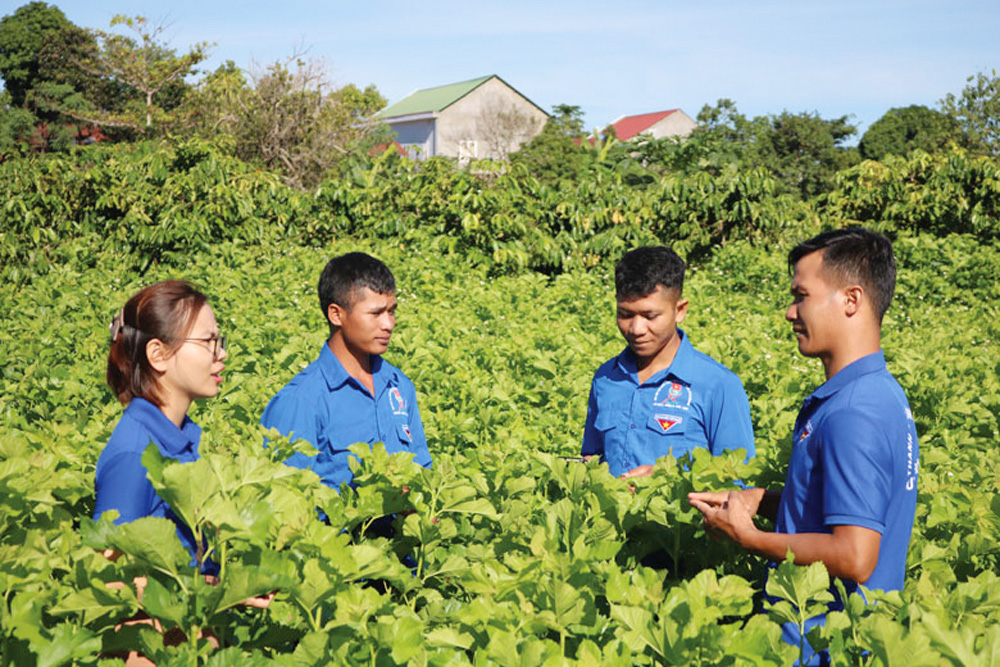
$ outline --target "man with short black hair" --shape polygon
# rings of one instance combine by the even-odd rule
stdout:
[[[618,328],[627,343],[627,349],[598,368],[592,383],[582,449],[583,456],[600,456],[614,476],[645,476],[651,474],[657,459],[668,454],[678,458],[699,447],[718,455],[724,450],[744,449],[749,459],[755,452],[748,399],[739,378],[722,364],[694,349],[679,326],[686,315],[689,301],[682,296],[685,265],[673,250],[661,245],[630,250],[618,263],[615,274]]]
[[[429,468],[431,460],[417,404],[414,385],[400,370],[382,359],[395,325],[396,298],[394,277],[386,265],[369,255],[356,252],[332,258],[322,273],[318,287],[320,305],[329,324],[330,335],[317,360],[299,373],[270,400],[262,416],[261,423],[291,437],[307,441],[320,451],[313,457],[295,453],[285,463],[300,468],[311,468],[328,486],[337,489],[342,483],[352,483],[348,447],[353,444],[382,442],[389,453],[408,452],[414,454],[414,462]]]
[[[762,488],[689,494],[690,503],[703,513],[706,526],[773,561],[783,560],[790,549],[800,566],[822,561],[831,575],[841,578],[849,594],[861,583],[872,589],[898,590],[903,587],[907,552],[915,515],[919,452],[915,424],[905,393],[888,371],[880,345],[880,325],[894,293],[895,267],[891,243],[885,237],[860,228],[828,231],[797,246],[789,254],[792,302],[785,314],[798,341],[800,354],[821,359],[827,380],[803,403],[794,429],[792,453],[783,491],[766,491]],[[776,520],[774,532],[760,531],[753,522],[755,513]],[[800,638],[795,624],[786,624],[783,638],[797,647]],[[811,664],[822,664],[826,655],[808,655]],[[823,622],[823,616],[812,619],[808,627]]]

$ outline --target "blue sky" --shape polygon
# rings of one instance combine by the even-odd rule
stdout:
[[[582,106],[587,127],[602,126],[622,115],[681,107],[693,118],[702,106],[729,97],[745,115],[813,111],[828,119],[851,113],[862,130],[892,107],[919,104],[934,107],[947,92],[960,93],[968,76],[1000,67],[1000,3],[996,0],[853,0],[820,2],[780,0],[693,2],[622,0],[616,2],[513,0],[498,1],[308,0],[200,0],[66,0],[56,3],[77,26],[106,28],[113,14],[142,15],[169,25],[163,36],[177,50],[199,41],[216,42],[208,68],[230,59],[243,68],[284,60],[297,49],[326,62],[333,83],[375,84],[391,103],[418,89],[496,73],[544,109],[563,103]],[[5,15],[22,3],[5,0]]]

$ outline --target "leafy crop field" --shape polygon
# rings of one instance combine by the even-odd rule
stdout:
[[[751,399],[759,457],[745,466],[740,455],[662,461],[651,478],[626,482],[609,477],[605,467],[557,458],[578,453],[591,373],[623,346],[614,325],[610,265],[598,252],[538,273],[506,262],[511,254],[484,255],[480,240],[447,230],[367,234],[359,227],[324,235],[291,222],[278,233],[263,222],[224,239],[207,228],[178,226],[165,255],[152,237],[125,250],[129,222],[82,222],[63,195],[55,195],[58,176],[32,172],[4,208],[5,280],[0,288],[0,591],[0,664],[109,664],[118,650],[139,649],[160,664],[417,665],[790,664],[799,653],[780,642],[780,623],[821,606],[830,581],[822,567],[779,566],[768,579],[767,592],[785,601],[760,609],[765,566],[759,559],[707,538],[684,497],[691,489],[722,488],[735,478],[763,485],[782,483],[794,417],[802,400],[823,380],[819,364],[799,357],[783,316],[788,299],[787,248],[810,230],[810,213],[765,235],[699,241],[686,289],[693,306],[685,328],[695,345],[739,373]],[[919,221],[895,235],[900,277],[883,342],[890,368],[907,391],[918,425],[922,455],[918,507],[906,588],[867,606],[856,598],[813,639],[832,648],[836,664],[993,665],[1000,659],[1000,359],[1000,246],[986,234],[922,233]],[[209,587],[190,567],[169,523],[151,518],[120,526],[91,521],[95,462],[122,409],[103,383],[108,319],[138,287],[169,276],[191,279],[207,292],[231,344],[222,395],[191,413],[204,429],[201,462],[180,466],[147,455],[151,478],[163,497],[210,541],[222,583]],[[399,324],[387,357],[414,379],[434,461],[431,471],[360,447],[359,492],[339,496],[263,447],[259,416],[269,397],[318,353],[326,330],[315,297],[315,280],[330,255],[357,249],[371,252],[391,265],[399,287]],[[222,644],[215,650],[204,641],[164,645],[164,635],[144,625],[116,626],[139,611],[194,638],[207,630]],[[293,221],[295,203],[277,204],[264,187],[246,217],[274,208]],[[452,182],[421,185],[424,209],[455,190]],[[396,516],[392,539],[366,535],[366,526],[385,514]],[[151,581],[140,604],[132,590],[105,587],[143,574]],[[33,239],[24,216],[45,204],[47,229]],[[241,599],[272,590],[279,592],[268,610],[243,608]],[[246,183],[238,174],[215,190],[222,201]],[[525,258],[545,256],[528,237],[517,237]],[[126,555],[110,563],[94,550],[111,544]],[[469,246],[446,252],[447,239],[467,239]],[[630,236],[616,231],[608,257]],[[644,565],[655,551],[662,556],[658,570]],[[330,517],[330,526],[316,519],[317,506]]]

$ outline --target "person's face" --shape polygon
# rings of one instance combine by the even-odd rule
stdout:
[[[206,304],[202,306],[191,328],[185,335],[185,339],[172,355],[165,359],[163,372],[159,380],[171,394],[187,396],[191,400],[216,396],[222,381],[221,374],[225,367],[223,363],[227,356],[225,349],[218,343],[219,330],[212,308]]]
[[[797,339],[800,353],[808,357],[822,357],[831,355],[837,341],[841,336],[840,325],[844,315],[842,291],[827,281],[822,270],[823,251],[816,251],[801,258],[795,265],[791,287],[792,301],[785,314]]]
[[[668,346],[676,336],[676,328],[686,315],[688,301],[680,298],[676,290],[669,290],[659,284],[655,291],[641,298],[617,302],[617,323],[619,330],[630,348],[639,359],[653,359]]]
[[[395,293],[382,294],[367,288],[362,288],[353,294],[353,302],[350,309],[332,303],[328,315],[332,324],[339,328],[339,332],[348,347],[365,353],[380,355],[386,351],[396,323],[395,315],[397,304]]]

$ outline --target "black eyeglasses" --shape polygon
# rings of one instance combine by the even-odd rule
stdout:
[[[218,336],[214,335],[206,338],[184,338],[183,340],[187,342],[197,342],[206,343],[214,358],[219,357],[219,350],[226,350],[227,340],[225,335]]]

